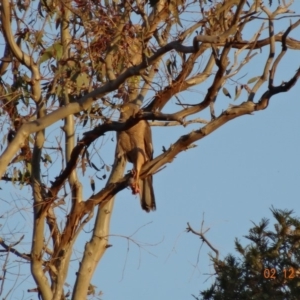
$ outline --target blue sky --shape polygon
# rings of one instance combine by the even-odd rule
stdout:
[[[122,192],[117,196],[111,225],[111,246],[100,263],[91,283],[104,293],[100,298],[104,300],[119,299],[145,300],[162,299],[192,299],[191,294],[198,295],[200,289],[207,287],[213,282],[213,278],[206,275],[214,272],[208,256],[209,250],[196,235],[184,232],[188,221],[195,230],[199,230],[204,215],[204,228],[209,228],[207,238],[220,252],[220,258],[234,252],[234,238],[239,237],[243,243],[247,242],[243,237],[252,225],[251,221],[258,222],[264,217],[271,218],[270,206],[280,209],[293,209],[296,215],[300,216],[299,202],[300,194],[300,116],[300,81],[290,92],[278,95],[272,98],[269,106],[266,110],[235,119],[197,143],[197,147],[182,153],[171,164],[153,177],[158,211],[147,214],[141,210],[138,198],[132,195],[129,189]],[[155,149],[155,156],[161,153],[162,146],[167,147],[177,140],[179,136],[199,127],[195,124],[184,128],[180,126],[169,128],[153,128],[153,141]],[[289,49],[277,72],[275,84],[291,78],[300,64],[300,55],[295,51]],[[265,47],[239,75],[246,74],[245,83],[251,78],[261,74],[263,61],[267,57],[269,49]],[[20,284],[11,295],[11,299],[20,299],[21,291],[25,293],[24,299],[34,298],[26,293],[26,289],[35,287],[32,279],[26,279],[29,269],[29,265],[23,266]],[[97,144],[106,143],[99,151],[107,164],[112,164],[114,144],[110,140],[114,134],[108,134]],[[207,91],[208,85],[204,84],[179,97],[189,103],[197,103]],[[88,224],[85,229],[87,233],[80,236],[74,251],[74,259],[81,255],[84,243],[88,241],[92,224]],[[234,102],[220,93],[216,107],[216,116]],[[73,284],[74,275],[78,268],[78,261],[75,260],[70,268],[68,283]],[[31,213],[29,209],[23,211],[27,221],[16,220],[16,224],[27,224]],[[173,99],[163,112],[169,112],[178,109]],[[1,199],[14,197],[6,187],[1,192]],[[126,238],[138,230],[131,238],[140,244],[140,248]],[[234,86],[229,83],[225,87],[234,95]],[[235,103],[244,102],[246,94],[243,94]],[[260,95],[266,90],[264,85],[256,95]],[[85,193],[86,198],[92,194],[88,187]],[[294,10],[300,11],[300,4],[296,3]],[[209,113],[203,112],[200,117],[207,118]],[[298,29],[290,35],[297,38]],[[277,55],[281,48],[277,42]],[[97,188],[100,188],[100,182],[96,180]],[[97,163],[97,155],[92,162]],[[282,26],[288,22],[283,20]],[[275,32],[281,30],[276,27]]]

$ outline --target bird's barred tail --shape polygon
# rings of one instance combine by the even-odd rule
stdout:
[[[152,176],[148,176],[139,182],[140,192],[140,199],[142,208],[147,212],[149,212],[152,210],[156,210],[155,196],[154,194],[153,185],[152,180],[153,182]]]

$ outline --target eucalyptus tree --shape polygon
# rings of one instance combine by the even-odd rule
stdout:
[[[12,199],[3,200],[5,210],[0,240],[4,254],[1,293],[5,296],[5,288],[10,280],[18,280],[18,276],[6,271],[8,264],[20,264],[20,260],[28,263],[36,285],[31,291],[38,292],[41,299],[83,299],[94,292],[91,281],[98,264],[109,245],[109,231],[114,200],[117,193],[132,184],[132,174],[125,174],[124,158],[110,154],[114,162],[111,168],[105,161],[100,165],[93,160],[95,153],[101,154],[102,147],[96,149],[92,146],[108,131],[122,132],[131,128],[142,120],[152,121],[149,125],[174,126],[186,126],[197,123],[199,128],[179,137],[169,148],[143,165],[140,174],[141,179],[154,174],[196,143],[233,119],[266,109],[273,95],[289,91],[297,82],[300,72],[291,68],[289,78],[283,78],[275,72],[288,51],[300,49],[300,42],[290,36],[300,21],[293,21],[294,16],[289,9],[292,2],[282,1],[278,7],[271,1],[230,0],[221,2],[212,1],[152,0],[148,2],[139,0],[110,1],[85,0],[14,1],[2,0],[1,5],[1,35],[2,55],[0,67],[0,83],[2,139],[0,163],[1,187],[14,187],[22,197],[12,210]],[[67,291],[64,287],[70,268],[74,244],[87,224],[92,224],[92,233],[89,240],[81,250],[83,253],[75,281]],[[269,53],[257,77],[240,76],[242,72],[263,48],[267,48]],[[118,121],[118,110],[122,103],[133,102],[143,108],[129,119]],[[208,88],[202,99],[196,97],[194,102],[186,100],[183,93],[207,82]],[[218,115],[214,108],[219,100],[227,96],[236,100]],[[25,219],[24,228],[29,230],[23,234],[10,231],[15,218]],[[178,102],[176,113],[169,113],[163,109],[174,97]],[[283,31],[278,32],[276,25],[284,17],[292,21]],[[199,116],[205,109],[210,112],[207,121]],[[32,239],[27,243],[31,227],[25,224],[32,224]],[[229,92],[228,83],[234,86],[235,93]],[[86,190],[92,192],[92,197],[83,196]],[[24,216],[23,211],[33,211],[33,215]],[[275,85],[275,76],[283,83]],[[268,34],[265,39],[260,35],[267,30]],[[250,38],[243,39],[244,31]],[[88,186],[82,182],[91,182]]]

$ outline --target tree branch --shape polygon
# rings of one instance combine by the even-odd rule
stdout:
[[[24,234],[17,242],[12,245],[7,245],[1,237],[0,238],[0,244],[4,249],[5,250],[0,250],[0,252],[10,252],[21,258],[26,260],[27,261],[31,261],[31,257],[30,254],[28,254],[22,253],[15,249],[14,247],[21,242],[24,237]]]
[[[87,147],[94,141],[101,136],[106,132],[111,131],[121,132],[130,128],[136,124],[141,120],[151,120],[174,121],[183,124],[182,118],[177,117],[179,113],[171,114],[164,114],[157,112],[140,112],[125,122],[114,122],[110,121],[107,123],[100,125],[96,127],[92,130],[88,132],[84,133],[84,136],[73,149],[71,156],[64,171],[58,176],[52,186],[49,190],[49,197],[48,201],[53,202],[58,192],[65,181],[68,177],[71,172],[76,168],[76,164],[79,156],[81,154],[85,147]]]
[[[219,256],[219,251],[214,247],[212,245],[207,239],[205,236],[205,234],[208,230],[207,229],[205,233],[203,233],[203,229],[201,225],[201,231],[199,232],[195,231],[190,225],[188,221],[187,225],[188,227],[186,229],[187,232],[192,232],[194,234],[199,236],[203,242],[204,242],[208,245],[210,249],[214,251],[216,255],[216,259],[218,260]],[[203,226],[203,221],[202,224]]]

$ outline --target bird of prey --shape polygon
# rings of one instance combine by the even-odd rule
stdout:
[[[119,157],[124,156],[126,160],[133,164],[133,168],[132,173],[134,178],[134,182],[131,186],[133,194],[139,193],[142,208],[147,212],[156,209],[155,199],[152,180],[152,176],[150,175],[143,179],[140,179],[140,172],[143,165],[148,161],[153,159],[153,155],[152,136],[150,126],[147,121],[142,120],[129,129],[118,133],[117,156]],[[139,106],[133,103],[125,103],[120,110],[120,121],[127,121],[131,116],[135,116],[139,110]]]

